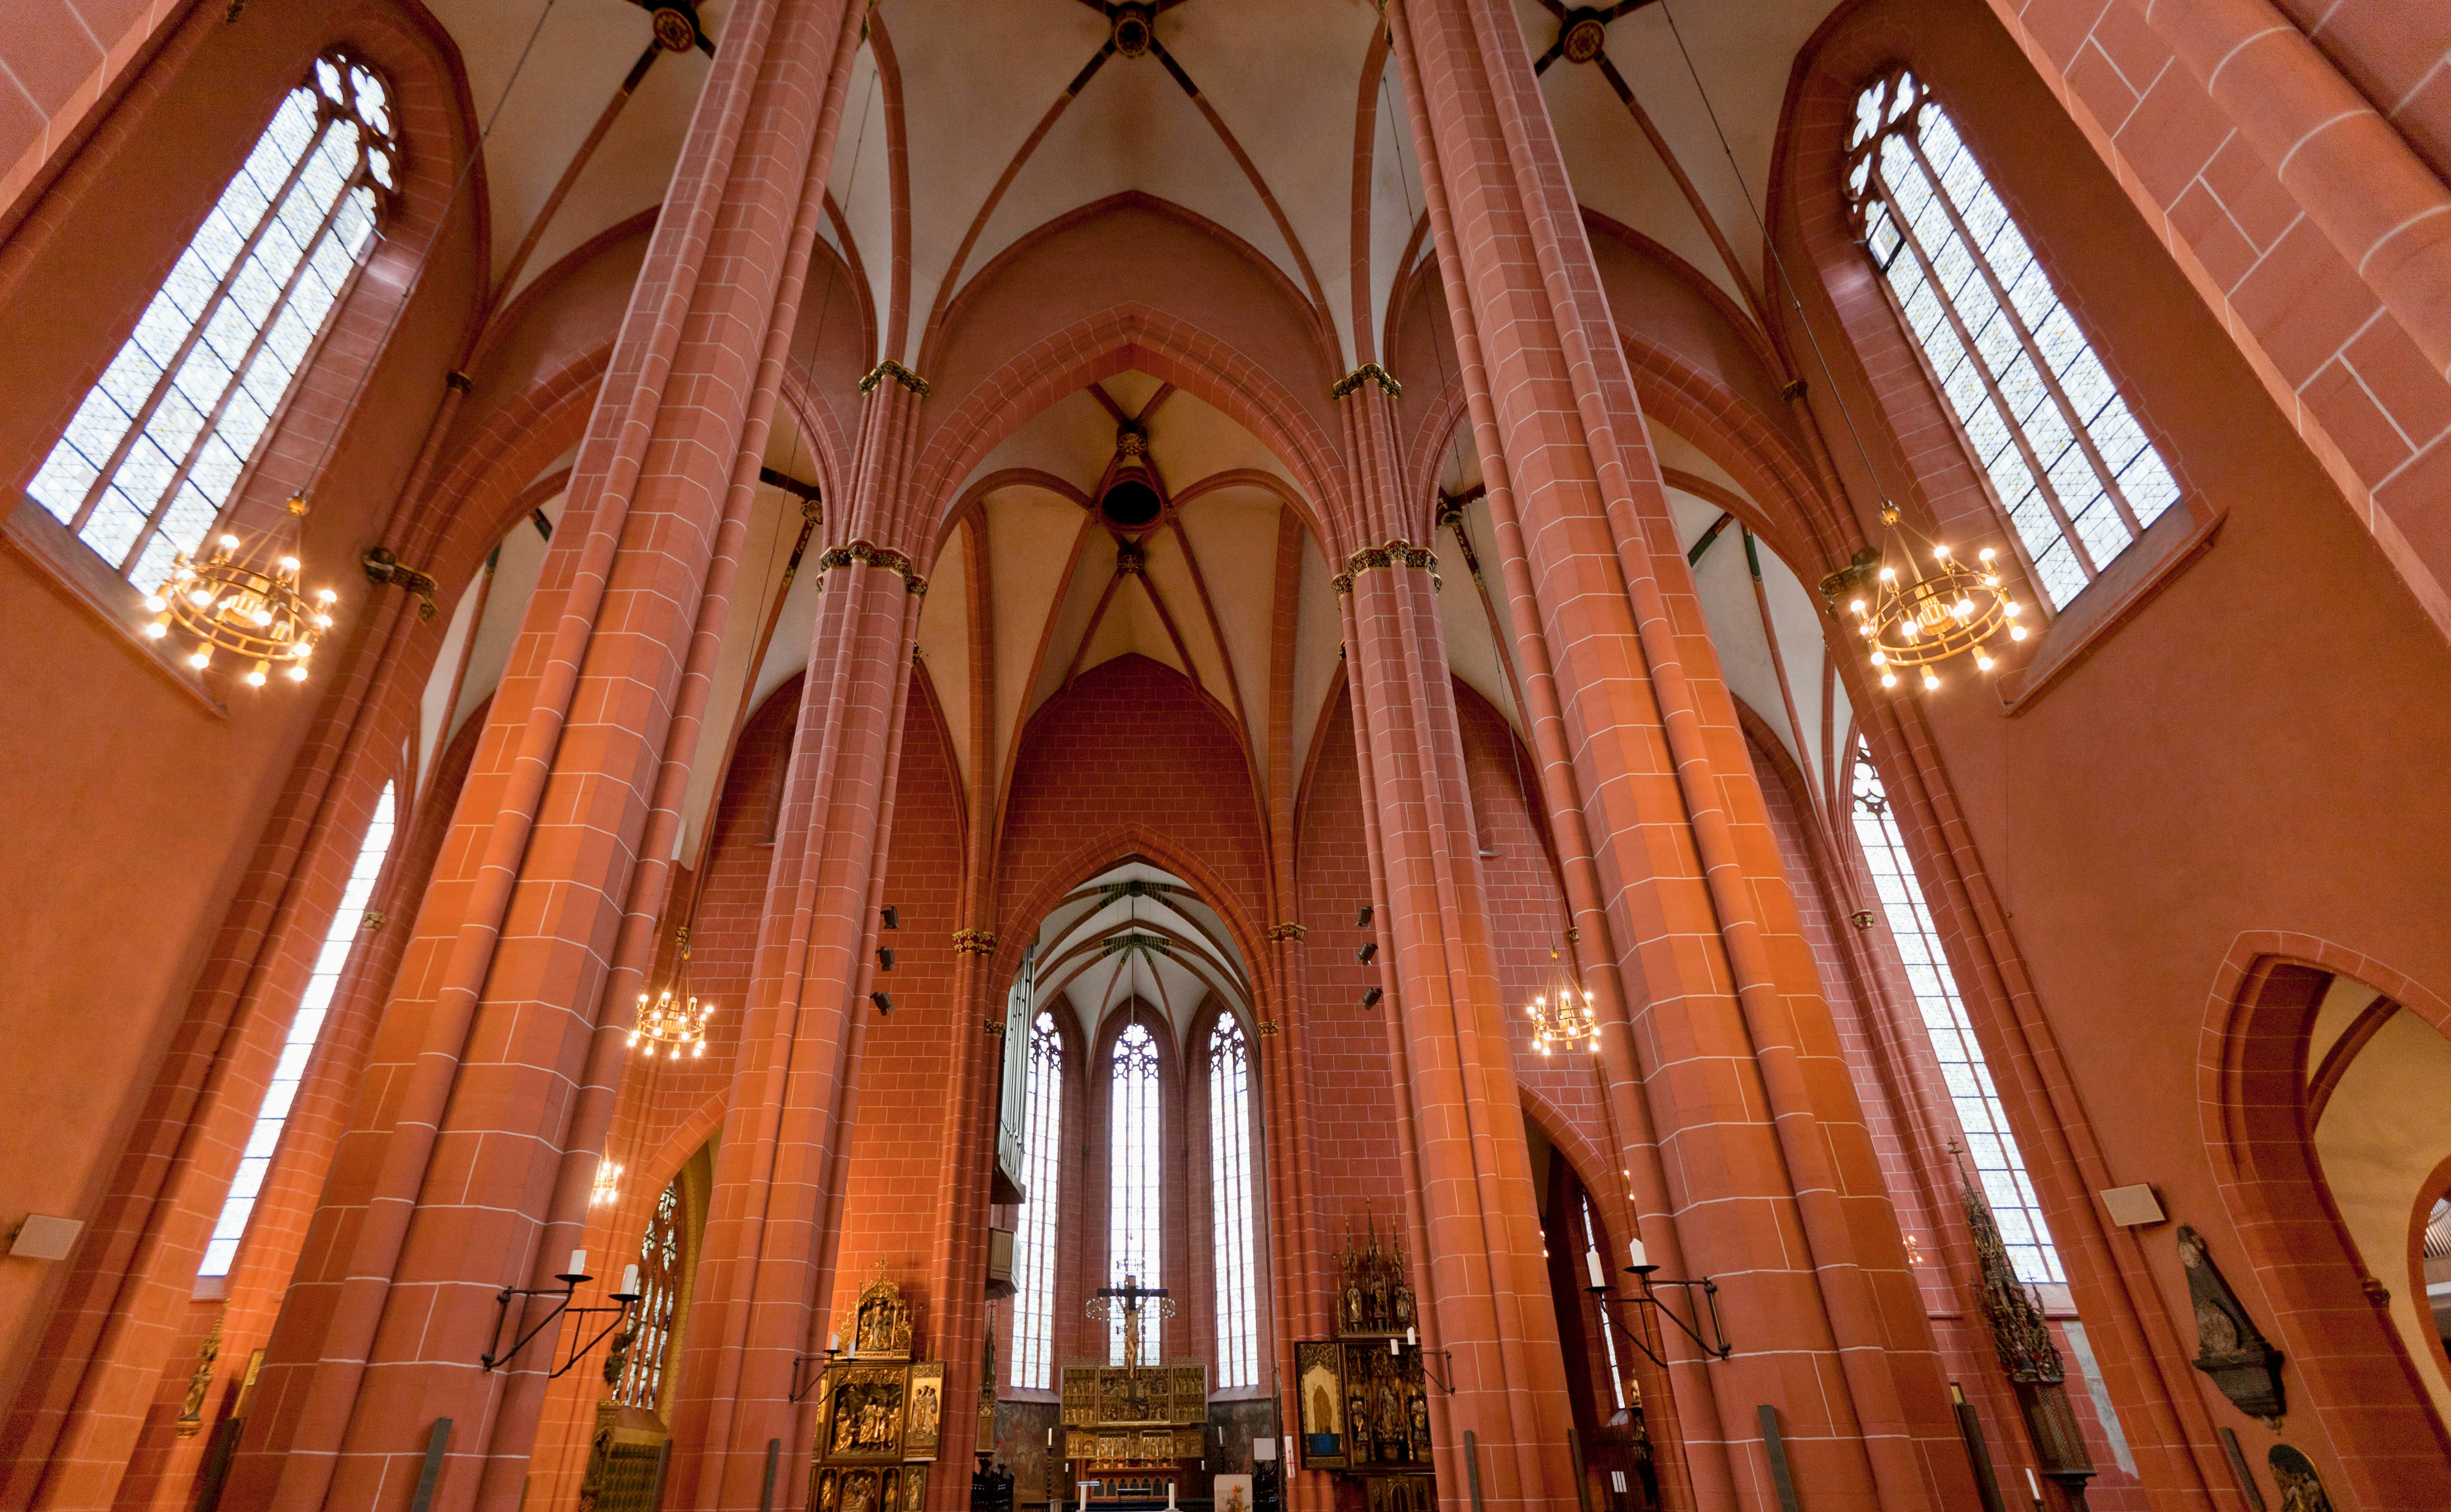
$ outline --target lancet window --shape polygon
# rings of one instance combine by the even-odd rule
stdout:
[[[1903,71],[1871,85],[1859,96],[1844,175],[1859,231],[2012,529],[2010,533],[2039,587],[2055,608],[2065,607],[2180,497],[2178,485],[2065,304],[1949,115],[1912,73]]]
[[[1013,1386],[1045,1389],[1052,1386],[1051,1356],[1053,1290],[1062,1137],[1062,1099],[1063,1037],[1051,1013],[1040,1011],[1031,1027],[1027,1063],[1029,1079],[1024,1124],[1023,1175],[1026,1199],[1016,1220],[1011,1383]]]
[[[685,1206],[678,1177],[660,1194],[638,1254],[640,1294],[633,1317],[621,1379],[616,1389],[616,1400],[621,1405],[657,1410],[665,1379],[685,1266]]]
[[[308,983],[270,1077],[258,1115],[205,1253],[198,1274],[208,1277],[228,1275],[266,1176],[284,1124],[338,987],[363,929],[366,912],[395,833],[394,785],[387,783],[382,791],[339,906],[329,925]]]
[[[1133,1021],[1117,1036],[1110,1057],[1109,1155],[1109,1269],[1112,1286],[1124,1286],[1129,1276],[1145,1287],[1162,1285],[1160,1062],[1156,1038],[1146,1026]],[[1142,1315],[1142,1360],[1149,1363],[1161,1358],[1161,1325],[1156,1311]],[[1125,1364],[1125,1330],[1120,1310],[1110,1325],[1110,1364]]]
[[[2056,1284],[2066,1279],[2029,1173],[1970,1021],[1876,771],[1859,744],[1853,773],[1853,810],[1857,839],[1966,1139],[1967,1155],[1992,1212],[2020,1281]]]
[[[1615,1335],[1604,1315],[1598,1339],[1606,1365],[1614,1407],[1621,1412],[1627,1405],[1625,1386]],[[1587,1266],[1596,1259],[1601,1265],[1597,1273],[1606,1274],[1606,1250],[1602,1243],[1589,1194],[1586,1191],[1581,1196],[1581,1212],[1587,1253]]]
[[[1258,1359],[1253,1241],[1249,1067],[1246,1042],[1239,1021],[1229,1013],[1220,1014],[1208,1040],[1210,1149],[1216,1255],[1215,1290],[1218,1386],[1226,1388],[1257,1385]]]
[[[351,277],[376,240],[380,215],[396,184],[398,158],[388,88],[374,71],[341,50],[318,58],[305,81],[290,91],[28,487],[28,492],[122,574],[148,589],[168,576],[175,552],[195,552],[218,521]]]

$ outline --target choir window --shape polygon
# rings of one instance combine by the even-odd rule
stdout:
[[[1051,1388],[1051,1325],[1062,1134],[1062,1035],[1051,1013],[1040,1011],[1031,1028],[1027,1063],[1029,1079],[1025,1113],[1023,1173],[1026,1201],[1019,1210],[1016,1240],[1011,1384],[1016,1387]]]
[[[381,794],[339,906],[331,921],[302,1000],[292,1022],[200,1268],[200,1276],[226,1276],[229,1272],[330,1004],[363,929],[369,902],[395,832],[394,786],[387,783]]]
[[[1956,1112],[1971,1162],[2020,1281],[2056,1284],[2066,1280],[2025,1164],[1956,987],[1879,779],[1865,750],[1858,745],[1853,769],[1853,806],[1856,836]]]
[[[1249,1071],[1245,1037],[1232,1013],[1219,1015],[1209,1040],[1209,1113],[1212,1188],[1215,1217],[1217,1384],[1222,1389],[1258,1385],[1253,1243]]]
[[[2180,497],[2178,486],[1942,107],[1911,72],[1869,86],[1859,97],[1845,175],[1859,230],[2012,528],[2010,533],[2040,588],[2055,609],[2066,606]]]
[[[395,184],[398,161],[387,88],[374,72],[341,51],[318,58],[306,81],[290,91],[28,487],[28,492],[125,576],[148,589],[168,577],[175,552],[196,551],[220,517],[354,271],[376,239],[379,215]]]
[[[1158,1046],[1149,1030],[1134,1021],[1118,1036],[1111,1054],[1109,1238],[1110,1284],[1121,1287],[1131,1277],[1145,1287],[1162,1286],[1160,1229],[1161,1140]],[[1161,1358],[1161,1325],[1154,1308],[1142,1313],[1142,1361],[1150,1364]],[[1110,1324],[1110,1364],[1124,1365],[1124,1323],[1120,1310]]]
[[[658,1411],[684,1270],[683,1240],[684,1204],[677,1176],[659,1197],[639,1251],[639,1297],[632,1317],[622,1374],[614,1398],[622,1405]]]

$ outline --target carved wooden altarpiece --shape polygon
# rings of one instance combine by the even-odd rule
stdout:
[[[810,1512],[918,1512],[924,1504],[930,1462],[936,1458],[941,1438],[944,1363],[913,1361],[911,1309],[880,1263],[854,1301],[842,1334],[850,1346],[824,1367],[817,1388],[817,1423],[809,1502]]]

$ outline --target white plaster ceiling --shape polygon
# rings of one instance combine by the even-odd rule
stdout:
[[[1212,994],[1236,1011],[1248,1015],[1251,994],[1248,971],[1217,913],[1181,879],[1146,862],[1127,860],[1074,889],[1038,924],[1033,979],[1039,1004],[1061,994],[1092,1036],[1108,1016],[1118,1013],[1153,1014],[1168,1021],[1180,1046],[1195,1015]]]
[[[1424,208],[1393,69],[1371,85],[1372,159],[1365,187],[1366,265],[1355,259],[1356,122],[1379,10],[1372,0],[1175,0],[1157,17],[1157,48],[1136,59],[1113,53],[1081,78],[1108,43],[1110,22],[1096,0],[878,0],[872,27],[888,46],[860,48],[828,182],[868,273],[884,328],[893,325],[892,279],[898,253],[910,269],[898,358],[911,361],[941,300],[1032,229],[1108,195],[1130,189],[1184,206],[1241,238],[1324,309],[1348,361],[1359,359],[1349,281],[1367,272],[1365,321],[1380,327],[1398,258]],[[1759,284],[1762,244],[1755,221],[1794,52],[1832,9],[1831,0],[1762,0],[1677,10],[1686,62],[1662,0],[1647,0],[1609,21],[1606,51],[1736,252],[1744,282]],[[483,155],[495,275],[499,278],[649,39],[647,13],[626,0],[433,0],[432,9],[461,50],[480,127],[500,108]],[[1741,292],[1696,216],[1598,67],[1558,59],[1543,68],[1540,86],[1583,203],[1668,246],[1724,290]],[[659,56],[557,209],[517,279],[523,285],[595,234],[659,203],[712,60],[691,52]],[[1517,0],[1528,53],[1539,59],[1559,37],[1560,0]],[[907,147],[908,246],[896,247],[891,140],[898,130]],[[729,0],[707,0],[702,18],[718,49]],[[502,88],[533,33],[535,46],[506,100]],[[896,88],[889,93],[879,77],[879,54],[890,52]],[[1198,92],[1197,101],[1167,69],[1168,57]]]
[[[648,12],[625,0],[429,0],[429,8],[460,48],[478,130],[486,134],[481,165],[490,223],[489,274],[499,280],[559,181],[652,38]],[[521,286],[591,237],[661,202],[711,61],[703,52],[660,54],[580,171],[518,278]],[[730,0],[704,0],[699,15],[710,35],[718,39]]]

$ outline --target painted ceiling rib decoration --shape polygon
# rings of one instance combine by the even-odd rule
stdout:
[[[1130,860],[1109,868],[1070,892],[1048,914],[1037,934],[1036,983],[1040,1001],[1065,997],[1092,1036],[1109,1014],[1126,1013],[1166,1019],[1180,1044],[1210,996],[1248,1017],[1252,985],[1243,960],[1218,914],[1182,879],[1144,861]]]

